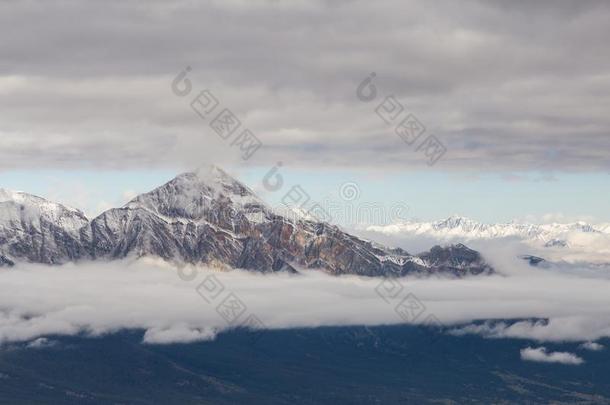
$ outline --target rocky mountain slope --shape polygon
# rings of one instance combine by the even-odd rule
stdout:
[[[77,259],[81,257],[86,253],[82,244],[80,230],[88,225],[89,221],[82,212],[51,202],[39,197],[20,192],[14,192],[0,189],[0,265],[10,263],[18,259],[33,262],[54,264]]]
[[[479,254],[463,245],[433,248],[430,252],[412,255],[400,249],[389,249],[351,235],[332,225],[306,220],[290,220],[273,212],[252,191],[217,167],[211,167],[200,171],[183,174],[150,192],[138,196],[123,207],[111,209],[89,221],[78,211],[27,194],[6,192],[0,207],[0,265],[23,261],[52,264],[78,260],[113,259],[131,256],[158,256],[166,260],[181,263],[201,263],[225,269],[238,268],[261,272],[296,271],[294,267],[319,268],[333,274],[355,274],[369,276],[399,276],[409,274],[451,273],[457,275],[489,273],[493,271]]]

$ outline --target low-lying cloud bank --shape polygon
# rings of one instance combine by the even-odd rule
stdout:
[[[583,359],[574,354],[566,352],[548,352],[545,347],[534,348],[528,347],[521,350],[521,359],[528,361],[541,362],[566,364],[571,365],[578,365],[584,363]]]
[[[516,258],[510,270],[500,275],[459,279],[437,278],[423,279],[405,278],[380,284],[383,280],[351,276],[333,277],[319,271],[305,270],[302,275],[275,274],[271,275],[254,274],[241,271],[221,272],[200,268],[189,278],[190,269],[183,270],[181,278],[176,268],[163,262],[150,260],[73,264],[56,267],[26,265],[0,270],[0,342],[29,342],[45,336],[83,333],[97,335],[129,328],[145,329],[144,342],[152,343],[189,342],[213,339],[218,332],[237,325],[271,328],[312,327],[327,325],[372,325],[405,323],[427,323],[433,316],[454,333],[475,333],[490,337],[526,338],[541,341],[574,341],[591,342],[610,335],[610,280],[603,277],[582,277],[533,268]],[[405,306],[399,306],[405,297],[411,297]]]

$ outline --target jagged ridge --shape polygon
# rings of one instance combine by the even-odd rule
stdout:
[[[464,240],[507,238],[515,238],[523,240],[536,242],[547,247],[570,247],[566,239],[570,234],[599,234],[610,233],[610,226],[603,224],[594,226],[582,221],[564,224],[559,223],[541,224],[533,224],[514,222],[491,224],[478,222],[468,218],[455,215],[444,220],[429,222],[406,222],[381,226],[368,226],[365,230],[391,235],[416,235],[427,236],[445,240],[457,239]]]

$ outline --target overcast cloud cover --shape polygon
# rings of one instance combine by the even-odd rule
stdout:
[[[422,166],[422,157],[412,152],[372,110],[386,95],[394,94],[449,150],[438,165],[439,169],[608,171],[610,79],[610,55],[606,49],[610,31],[610,3],[603,0],[514,2],[492,1],[299,1],[224,0],[220,1],[8,1],[0,3],[0,167],[4,169],[47,167],[195,167],[207,159],[224,165],[238,162],[239,156],[213,133],[189,108],[188,101],[171,94],[170,82],[188,64],[195,91],[208,88],[264,142],[264,147],[248,164],[268,166],[279,159],[301,165],[400,168]],[[354,97],[357,84],[372,71],[377,73],[378,99],[366,105]]]

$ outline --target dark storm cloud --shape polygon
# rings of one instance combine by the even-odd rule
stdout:
[[[609,170],[610,140],[610,52],[606,49],[610,31],[610,3],[599,1],[538,1],[525,3],[490,1],[251,1],[230,0],[202,2],[109,1],[3,2],[0,6],[0,157],[3,169],[19,166],[49,166],[77,165],[112,166],[195,165],[203,159],[226,163],[240,158],[188,108],[188,101],[172,95],[169,85],[178,71],[190,64],[195,90],[208,88],[266,144],[251,163],[266,165],[281,159],[296,164],[426,167],[423,157],[404,144],[372,110],[385,96],[392,94],[447,146],[448,151],[437,167],[492,170],[517,169]],[[374,70],[379,95],[374,103],[364,104],[355,97],[356,85]]]

